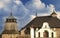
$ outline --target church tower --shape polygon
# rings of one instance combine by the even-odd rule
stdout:
[[[18,36],[18,32],[19,34],[17,24],[17,20],[12,14],[12,12],[8,18],[6,18],[4,30],[2,33],[2,38],[17,38]]]

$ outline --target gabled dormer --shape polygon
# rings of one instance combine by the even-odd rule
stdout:
[[[55,11],[53,10],[52,14],[50,15],[53,17],[57,17],[57,15]]]

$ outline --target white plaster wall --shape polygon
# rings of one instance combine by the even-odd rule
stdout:
[[[38,37],[39,36],[38,33],[40,33],[40,38],[41,37],[44,37],[43,34],[45,31],[48,31],[49,35],[49,38],[51,38],[52,36],[52,31],[54,33],[53,37],[58,37],[57,36],[55,31],[55,27],[53,31],[51,28],[50,28],[48,23],[46,22],[44,22],[42,27],[40,29],[36,28],[35,35],[35,37]],[[30,28],[31,32],[30,30],[31,36],[31,38],[34,38],[34,28]]]
[[[52,37],[52,31],[54,33],[53,37],[57,37],[55,30],[54,32],[55,28],[54,29],[53,31],[51,28],[50,28],[48,23],[46,22],[42,24],[44,25],[38,30],[36,30],[36,37],[38,37],[38,33],[40,32],[40,37],[44,37],[43,36],[44,31],[48,31],[49,35],[49,37]],[[45,28],[45,26],[46,26],[46,27]],[[37,28],[36,27],[36,29],[37,29]]]
[[[34,38],[34,28],[31,27],[30,30],[31,28],[30,35],[31,33],[31,38]]]

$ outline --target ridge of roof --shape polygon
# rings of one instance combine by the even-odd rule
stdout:
[[[27,28],[31,26],[31,23],[33,25],[34,24],[33,21],[36,20],[40,19],[45,19],[45,18],[49,20],[54,20],[54,19],[60,22],[60,20],[58,18],[54,17],[53,17],[49,15],[50,16],[41,16],[37,17],[32,20],[21,29],[20,31],[25,28]],[[41,20],[41,21],[42,21],[43,20]]]

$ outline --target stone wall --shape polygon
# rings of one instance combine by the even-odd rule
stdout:
[[[57,38],[60,38],[60,28],[56,28]]]
[[[18,34],[2,34],[2,38],[18,38]]]
[[[60,28],[55,28],[56,33],[57,37],[55,38],[60,38]],[[54,28],[50,28],[53,30],[54,30]]]
[[[19,35],[19,38],[31,38],[30,35],[31,34],[27,35]]]

